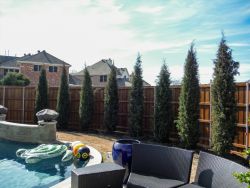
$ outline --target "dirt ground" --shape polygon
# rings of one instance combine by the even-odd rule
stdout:
[[[101,134],[85,133],[74,132],[58,131],[57,134],[57,139],[61,141],[81,141],[86,144],[92,146],[102,153],[104,159],[104,163],[106,161],[112,161],[111,153],[113,144],[116,139],[116,137],[110,136],[106,136]],[[198,157],[200,157],[196,154],[195,153],[193,160],[191,175],[190,179],[192,183],[192,181],[194,181],[195,174],[198,162]]]

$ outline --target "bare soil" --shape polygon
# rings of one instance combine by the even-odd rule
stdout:
[[[58,131],[57,134],[57,139],[61,141],[81,141],[86,144],[92,146],[102,153],[104,159],[104,163],[106,161],[111,161],[112,159],[111,155],[110,155],[112,150],[112,146],[117,137],[113,136],[108,136],[101,134],[88,133],[72,132],[62,131]],[[198,161],[198,157],[200,157],[196,154],[195,154],[193,159],[191,175],[190,179],[192,183],[194,180],[195,174],[197,167]]]

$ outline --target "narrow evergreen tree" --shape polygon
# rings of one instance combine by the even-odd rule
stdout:
[[[118,89],[116,77],[116,70],[114,66],[114,64],[111,69],[111,72],[109,77],[108,84],[105,90],[104,113],[104,124],[108,131],[112,131],[111,132],[116,130],[116,126],[118,122],[118,108],[119,110],[118,101]]]
[[[186,148],[194,148],[199,138],[199,101],[200,97],[199,96],[200,92],[199,88],[199,84],[198,65],[196,57],[196,53],[194,50],[194,44],[192,43],[190,48],[188,52],[184,68],[184,76],[182,80],[182,84],[181,91],[179,99],[179,108],[177,124],[177,128],[180,139],[181,144]]]
[[[214,61],[215,68],[214,69],[212,87],[211,86],[212,92],[212,148],[217,154],[221,155],[229,151],[230,147],[231,148],[234,137],[235,130],[236,124],[236,115],[237,109],[235,95],[236,87],[234,81],[234,76],[238,74],[239,63],[234,61],[232,57],[232,50],[227,46],[224,34],[222,34],[222,39],[221,39],[217,53],[217,57]]]
[[[46,75],[46,71],[43,67],[40,73],[39,81],[38,86],[36,90],[36,94],[35,107],[35,112],[34,117],[35,123],[37,120],[36,113],[41,110],[49,107],[48,98],[48,87]]]
[[[130,135],[134,137],[137,137],[142,136],[143,116],[143,104],[144,100],[143,93],[143,89],[142,70],[141,63],[142,63],[140,54],[138,54],[135,66],[134,67],[134,73],[132,77],[132,86],[130,95],[129,112],[129,123]]]
[[[68,127],[69,115],[70,98],[69,97],[69,85],[68,80],[67,73],[65,65],[64,64],[61,76],[60,87],[58,93],[57,100],[57,104],[56,109],[59,114],[58,118],[57,119],[59,128],[64,128],[64,129]]]
[[[173,118],[172,117],[171,93],[170,84],[171,83],[170,78],[170,74],[168,70],[168,68],[164,61],[163,65],[162,65],[159,77],[159,79],[156,86],[156,98],[155,105],[154,130],[154,135],[156,139],[157,140],[161,142],[167,142],[169,138],[169,134],[172,123]]]
[[[94,98],[92,86],[91,78],[87,69],[85,65],[84,74],[83,84],[81,89],[80,100],[79,111],[80,119],[80,123],[82,130],[86,130],[88,129],[92,119],[93,112]]]

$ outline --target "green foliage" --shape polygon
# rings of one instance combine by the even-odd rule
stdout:
[[[4,75],[4,78],[0,80],[0,85],[15,86],[26,86],[30,84],[30,80],[22,74],[20,73],[13,72],[9,72],[5,77]]]
[[[213,151],[220,155],[224,154],[230,150],[234,138],[236,123],[236,115],[237,109],[235,95],[236,87],[234,81],[234,76],[238,74],[239,63],[234,61],[232,57],[232,50],[227,46],[226,41],[223,35],[218,48],[216,60],[215,58],[214,63],[215,66],[213,76],[213,81],[211,89],[212,93],[212,147]]]
[[[194,148],[199,138],[199,101],[200,97],[199,84],[198,65],[196,57],[196,53],[193,48],[194,44],[192,43],[187,55],[186,61],[184,69],[184,76],[182,80],[182,84],[181,91],[179,99],[179,110],[177,124],[177,128],[180,139],[181,144],[186,148]]]
[[[250,148],[247,149],[243,151],[243,155],[248,156],[250,156]]]
[[[143,93],[143,85],[142,72],[141,63],[142,63],[140,54],[138,54],[135,66],[134,67],[134,73],[132,77],[132,86],[130,95],[129,108],[129,127],[130,135],[134,137],[137,137],[142,136],[143,116],[143,105],[144,100]]]
[[[94,98],[92,86],[91,78],[87,69],[85,65],[83,84],[81,89],[80,100],[79,113],[80,119],[80,123],[82,130],[86,130],[88,129],[92,119],[94,102]]]
[[[69,115],[70,98],[69,95],[69,86],[67,74],[66,68],[67,67],[63,66],[63,69],[61,77],[60,86],[57,98],[57,104],[56,109],[59,114],[58,119],[57,117],[58,125],[61,128],[66,128],[68,127]]]
[[[171,93],[170,85],[171,81],[170,78],[170,74],[168,70],[168,68],[164,61],[163,65],[162,65],[159,77],[159,79],[156,86],[156,98],[154,124],[154,136],[158,141],[162,142],[166,142],[169,138],[169,134],[172,123],[173,118],[172,117]]]
[[[40,73],[39,81],[38,86],[36,90],[36,94],[35,107],[35,111],[34,118],[36,122],[37,120],[37,118],[35,114],[39,111],[43,109],[49,108],[47,107],[49,106],[48,99],[48,87],[46,75],[46,71],[43,67]]]
[[[249,165],[250,165],[250,148],[246,149],[242,152],[242,157],[243,157],[247,160]]]
[[[234,174],[233,172],[233,176],[241,183],[245,183],[249,186],[247,187],[250,188],[250,171],[244,173],[243,172],[239,173],[235,172]]]
[[[112,66],[111,72],[109,78],[108,84],[105,91],[104,108],[104,124],[108,131],[112,131],[111,132],[116,130],[116,126],[118,123],[118,108],[119,110],[118,101],[118,89],[116,77],[116,70],[114,66]]]

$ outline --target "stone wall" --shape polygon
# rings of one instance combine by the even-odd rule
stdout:
[[[29,78],[31,82],[30,85],[31,86],[37,86],[37,85],[39,81],[40,71],[34,71],[34,67],[35,63],[33,64],[25,63],[21,63],[20,68],[20,72]],[[59,86],[60,82],[61,74],[62,74],[63,66],[61,65],[56,65],[57,69],[57,72],[49,72],[49,64],[43,64],[45,65],[41,65],[46,69],[46,74],[49,86]],[[69,73],[69,67],[66,67],[67,72],[67,76]]]
[[[2,138],[8,140],[20,142],[35,143],[51,143],[56,142],[56,123],[52,124],[47,124],[43,126],[35,125],[31,125],[14,123],[5,121],[0,121],[0,138]]]

